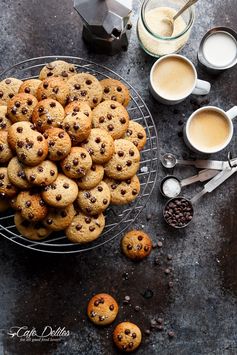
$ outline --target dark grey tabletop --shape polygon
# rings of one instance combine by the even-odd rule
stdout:
[[[159,317],[164,318],[164,330],[152,330],[150,336],[144,335],[138,354],[175,354],[184,355],[211,354],[237,354],[237,309],[236,305],[237,289],[237,220],[236,215],[237,207],[236,176],[224,185],[201,201],[197,206],[195,220],[186,230],[174,232],[163,223],[161,211],[164,201],[158,192],[158,185],[146,209],[134,226],[148,231],[154,242],[162,241],[163,247],[154,249],[148,259],[138,264],[131,263],[120,253],[119,239],[87,254],[58,256],[35,253],[19,247],[2,238],[0,242],[0,354],[21,355],[55,354],[108,355],[116,353],[111,340],[113,325],[103,329],[94,327],[87,319],[85,314],[87,302],[91,295],[98,292],[112,293],[119,302],[120,310],[116,323],[125,320],[135,321],[144,332],[151,327],[151,321]],[[84,57],[106,65],[125,77],[138,91],[145,100],[152,113],[158,129],[160,154],[169,151],[185,157],[193,157],[184,144],[181,136],[182,124],[194,109],[193,103],[189,99],[175,108],[162,106],[152,99],[147,88],[149,71],[153,61],[140,50],[136,36],[135,26],[141,0],[134,1],[133,22],[133,32],[128,52],[112,57],[96,55],[89,52],[81,40],[81,24],[71,1],[63,0],[22,1],[0,0],[0,51],[1,55],[0,70],[27,58],[46,55],[68,55]],[[206,30],[217,25],[237,26],[236,0],[220,1],[199,0],[196,11],[196,22],[189,42],[182,52],[195,62],[199,43]],[[211,77],[198,69],[200,78],[211,80],[212,90],[208,98],[211,104],[227,109],[237,103],[236,67],[217,77]],[[41,342],[23,341],[16,337],[12,338],[7,334],[13,326],[26,326],[30,330],[35,327],[39,333],[46,326],[66,328],[71,333],[57,341]],[[185,196],[191,196],[201,189],[201,184],[185,189]],[[175,170],[178,175],[187,176],[195,170]],[[230,147],[234,156],[237,152],[235,136]],[[225,160],[228,149],[214,156]],[[124,296],[130,296],[129,304],[123,304]],[[160,167],[159,180],[165,175],[165,171]],[[172,339],[167,335],[172,329],[176,334]],[[164,271],[170,265],[171,273],[167,276]],[[167,260],[168,253],[172,255],[172,261]]]

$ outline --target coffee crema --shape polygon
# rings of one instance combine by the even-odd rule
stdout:
[[[189,138],[192,145],[198,149],[208,151],[222,147],[228,139],[230,134],[230,126],[228,121],[225,116],[218,112],[213,110],[208,109],[197,113],[192,119],[188,130]]]
[[[187,62],[181,58],[175,57],[168,57],[159,62],[154,71],[153,76],[153,84],[155,89],[160,96],[166,99],[174,100],[178,100],[184,98],[190,94],[192,90],[195,83],[195,73],[191,65]]]

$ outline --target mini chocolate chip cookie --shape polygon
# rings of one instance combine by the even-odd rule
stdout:
[[[49,185],[55,181],[58,175],[58,170],[56,164],[52,162],[49,160],[45,160],[38,165],[33,167],[25,167],[24,171],[27,179],[29,183],[33,185],[42,186],[43,187]]]
[[[69,103],[65,108],[65,115],[70,114],[74,112],[80,112],[87,116],[87,117],[91,117],[92,111],[88,103],[86,102],[72,101],[74,102]]]
[[[57,179],[51,184],[45,187],[43,193],[42,191],[42,196],[45,202],[54,207],[63,208],[71,204],[76,200],[78,193],[78,187],[75,181],[72,180],[62,174],[58,174]]]
[[[40,101],[35,108],[33,112],[32,120],[36,127],[38,131],[43,132],[48,129],[54,127],[61,127],[65,115],[63,106],[58,102],[56,100],[50,99],[47,99]]]
[[[92,164],[92,160],[89,154],[86,149],[79,147],[73,147],[67,157],[60,162],[64,174],[70,178],[75,179],[85,176],[87,172],[91,168]]]
[[[137,230],[133,230],[125,234],[121,241],[121,247],[123,252],[129,259],[138,261],[143,259],[147,257],[150,253],[152,249],[152,242],[150,238],[147,234],[142,231]]]
[[[69,96],[69,88],[66,81],[59,77],[52,77],[46,79],[42,81],[38,88],[37,93],[37,99],[40,101],[46,99],[53,99],[57,101],[63,106],[65,106],[68,100]]]
[[[46,157],[48,153],[48,144],[46,140],[43,135],[36,131],[32,131],[32,132],[31,136],[29,136],[24,134],[23,133],[21,138],[17,139],[16,148],[16,153],[20,162],[28,166],[36,166],[42,162]]]
[[[31,121],[34,108],[35,108],[38,102],[38,101],[33,95],[24,93],[21,93],[16,95],[11,99],[8,102],[7,108],[7,112],[8,116],[12,123],[24,121]]]
[[[98,185],[103,180],[104,174],[104,169],[102,165],[93,164],[90,169],[86,174],[85,176],[78,179],[77,182],[80,189],[85,190],[89,190],[93,188]]]
[[[70,204],[70,205],[64,208],[57,209],[55,208],[50,208],[46,217],[43,222],[45,226],[49,228],[54,231],[60,231],[66,229],[71,223],[76,213],[73,204]]]
[[[12,151],[8,142],[8,135],[7,131],[0,131],[0,164],[4,164],[8,163],[13,156],[13,155]]]
[[[102,128],[106,130],[114,139],[118,139],[123,137],[128,128],[129,124],[129,116],[127,111],[121,103],[115,102],[111,100],[108,100],[101,103],[93,110],[92,115],[92,120],[94,128]]]
[[[116,319],[118,312],[119,307],[115,299],[111,296],[108,294],[102,293],[96,295],[92,297],[88,303],[87,312],[87,314],[89,318],[94,324],[99,325],[108,325],[110,324]]]
[[[136,175],[131,178],[127,180],[123,181],[119,181],[114,179],[109,178],[105,178],[104,180],[109,187],[110,188],[111,198],[111,204],[118,205],[122,205],[127,204],[133,201],[138,195],[140,191],[140,183],[138,178]]]
[[[0,213],[3,213],[7,211],[10,207],[10,205],[8,201],[6,201],[8,200],[1,197],[0,200]]]
[[[8,176],[7,169],[6,167],[0,167],[0,197],[10,197],[10,198],[16,195],[17,193],[17,187],[11,183]]]
[[[61,60],[57,60],[50,63],[49,63],[45,66],[44,66],[40,72],[39,77],[40,80],[43,80],[50,77],[60,77],[64,79],[65,80],[67,80],[70,76],[75,75],[76,71],[74,64],[68,63],[65,61]]]
[[[10,161],[7,168],[8,177],[11,183],[18,187],[19,189],[24,190],[29,189],[31,185],[28,181],[27,182],[26,175],[24,169],[24,167],[19,161],[17,157],[15,157],[10,160]]]
[[[91,108],[92,108],[96,107],[101,101],[103,92],[102,91],[102,87],[100,83],[95,76],[92,75],[88,73],[79,73],[69,78],[68,82],[70,94],[70,101],[87,101]]]
[[[114,146],[114,142],[113,138],[109,135],[107,131],[103,129],[95,128],[97,129],[92,129],[90,134],[87,140],[82,145],[89,153],[91,156],[93,162],[99,164],[103,164],[109,161],[113,155],[115,150]]]
[[[68,155],[71,150],[71,140],[69,136],[63,129],[57,128],[51,128],[47,130],[46,130],[44,134],[44,136],[48,143],[48,156],[50,160],[54,161],[58,161],[63,159]]]
[[[113,334],[113,340],[118,349],[125,352],[131,352],[138,348],[140,344],[142,339],[142,335],[140,330],[138,326],[130,322],[122,322],[115,327]]]
[[[20,234],[24,237],[30,240],[37,241],[43,240],[44,239],[48,237],[52,232],[52,230],[51,230],[45,226],[44,226],[42,222],[38,222],[34,223],[28,220],[23,218],[21,214],[19,212],[15,214],[14,219],[15,225]]]
[[[77,145],[87,139],[91,131],[92,124],[91,115],[87,116],[81,112],[74,112],[67,114],[65,118],[64,117],[63,126],[64,130],[68,133],[72,141],[72,145]]]
[[[23,82],[19,89],[19,93],[23,93],[30,94],[36,97],[37,92],[38,88],[42,81],[38,79],[30,79]]]
[[[73,219],[70,225],[69,226],[66,230],[66,235],[69,240],[74,243],[84,244],[87,243],[91,242],[97,239],[101,234],[104,228],[105,224],[105,219],[103,214],[102,213],[98,215],[94,216],[90,216],[86,215],[81,212],[79,212]]]
[[[77,201],[78,204],[84,213],[91,215],[95,215],[100,213],[104,211],[109,205],[110,201],[110,192],[109,188],[105,182],[101,180],[100,184],[92,189],[88,190],[83,190],[79,191]]]
[[[104,79],[100,81],[100,83],[103,89],[103,96],[102,100],[111,100],[116,101],[120,103],[125,107],[129,104],[130,100],[130,94],[128,88],[121,82],[117,80],[109,78],[110,79]]]
[[[123,138],[124,139],[131,141],[137,148],[139,151],[142,150],[146,143],[146,132],[144,128],[138,123],[134,121],[131,120],[130,119],[128,128]]]
[[[7,112],[7,106],[2,106],[4,105],[0,106],[0,131],[8,131],[8,130],[11,125],[11,121],[9,119]]]
[[[16,201],[17,211],[21,213],[22,217],[27,220],[33,222],[37,222],[42,220],[46,217],[48,210],[46,206],[46,204],[41,197],[40,194],[29,191],[21,191],[18,195]]]
[[[19,89],[23,82],[21,80],[14,78],[6,78],[0,82],[0,105],[7,105],[8,101],[11,99],[18,93]]]
[[[120,139],[114,141],[115,147],[115,152],[113,156],[108,163],[105,164],[105,171],[106,175],[117,180],[125,180],[129,179],[136,174],[139,168],[140,160],[140,154],[137,148],[131,142],[124,139]]]
[[[18,139],[20,140],[27,136],[31,137],[31,136],[35,134],[35,129],[33,124],[25,121],[26,122],[19,122],[15,123],[9,127],[8,132],[8,142],[12,150],[14,151],[16,150],[16,146]]]

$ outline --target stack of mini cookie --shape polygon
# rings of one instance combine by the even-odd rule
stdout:
[[[0,82],[0,212],[2,213],[10,207],[15,210],[15,224],[20,234],[29,239],[38,241],[47,237],[53,232],[64,230],[69,240],[76,243],[86,243],[97,239],[103,231],[105,224],[104,212],[110,204],[122,205],[132,202],[140,193],[140,185],[137,173],[140,163],[140,153],[146,142],[146,132],[142,126],[130,118],[126,108],[130,100],[129,89],[120,81],[112,79],[97,80],[95,76],[88,73],[78,73],[73,64],[59,60],[48,64],[41,70],[38,79],[31,79],[24,81],[14,78],[8,78]]]

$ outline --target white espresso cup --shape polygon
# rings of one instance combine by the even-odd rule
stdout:
[[[184,140],[187,146],[194,152],[207,154],[216,153],[222,150],[228,146],[232,139],[234,130],[232,121],[237,115],[237,106],[235,106],[226,112],[218,107],[212,106],[207,106],[199,109],[194,112],[189,118],[184,128]],[[214,143],[218,143],[215,145]]]
[[[210,92],[211,86],[209,82],[197,79],[197,72],[192,62],[184,56],[176,54],[171,54],[163,57],[156,61],[151,69],[149,86],[152,96],[158,101],[167,105],[174,105],[183,101],[192,94],[197,95],[205,95]]]

